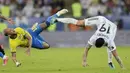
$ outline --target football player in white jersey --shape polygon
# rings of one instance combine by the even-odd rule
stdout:
[[[120,58],[117,53],[116,48],[114,41],[115,35],[116,35],[117,25],[113,23],[104,17],[102,16],[96,16],[94,17],[89,18],[82,20],[77,20],[73,18],[57,18],[56,21],[64,23],[68,23],[69,25],[69,23],[79,26],[92,26],[96,25],[97,27],[97,29],[93,36],[90,38],[88,42],[84,51],[82,64],[84,67],[88,65],[87,62],[86,57],[87,59],[88,52],[91,47],[94,46],[98,48],[100,48],[104,46],[108,47],[107,48],[108,56],[108,64],[110,67],[111,68],[115,68],[112,62],[112,53],[113,55],[119,64],[121,68],[124,68],[123,64]]]

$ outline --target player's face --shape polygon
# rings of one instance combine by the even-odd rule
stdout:
[[[15,29],[10,28],[6,28],[8,29],[5,29],[5,33],[8,35],[13,35],[17,33],[13,30]]]

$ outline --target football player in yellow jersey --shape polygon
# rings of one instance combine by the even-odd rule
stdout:
[[[16,65],[17,67],[21,65],[21,63],[16,60],[16,48],[20,46],[23,47],[27,47],[28,49],[26,51],[27,54],[30,55],[30,51],[31,47],[33,47],[39,49],[48,49],[50,46],[40,35],[41,32],[55,22],[56,18],[57,18],[61,15],[66,13],[69,11],[66,9],[61,9],[63,10],[59,11],[55,14],[47,18],[47,20],[43,23],[39,24],[37,23],[32,26],[32,28],[28,28],[27,30],[21,29],[23,28],[18,27],[14,29],[8,28],[4,30],[4,34],[7,36],[9,36],[9,43],[12,55],[12,59]]]
[[[4,52],[3,46],[4,45],[0,44],[0,56],[3,60],[3,66],[5,66],[7,64],[8,60],[8,56],[5,55],[5,50]],[[11,18],[7,18],[4,16],[0,14],[0,18],[7,21],[9,24],[14,24],[14,22]]]
[[[25,30],[19,27],[18,27],[14,29],[8,28],[4,30],[6,36],[7,34],[9,37],[9,45],[11,50],[12,56],[12,58],[14,62],[16,65],[16,66],[20,66],[22,64],[20,63],[16,60],[16,48],[20,46],[23,47],[28,47],[27,52],[28,56],[30,53],[30,49],[32,45],[32,38],[30,34]]]

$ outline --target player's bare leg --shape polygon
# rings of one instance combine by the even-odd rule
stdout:
[[[40,26],[42,29],[43,30],[44,30],[50,26],[50,25],[55,23],[56,18],[57,18],[62,15],[68,12],[68,10],[67,9],[63,9],[59,11],[55,14],[47,18],[46,22],[41,23]],[[36,23],[32,26],[37,26],[39,24],[37,23]]]
[[[35,32],[38,36],[40,33],[51,25],[55,23],[56,18],[57,18],[62,15],[68,12],[68,10],[67,9],[63,9],[59,11],[55,14],[47,18],[47,20],[43,23],[40,24],[36,23],[32,26],[32,30],[35,31]],[[49,44],[45,42],[40,42],[42,43],[42,47],[39,48],[41,49],[47,49],[51,46]],[[38,31],[37,29],[38,27]],[[39,40],[40,40],[40,39],[39,38]],[[42,41],[42,40],[41,39],[41,41]]]
[[[62,15],[67,13],[69,11],[67,9],[63,9],[59,11],[55,14],[47,18],[46,22],[40,24],[40,25],[42,29],[46,29],[48,27],[52,24],[54,24],[56,19],[57,18]]]

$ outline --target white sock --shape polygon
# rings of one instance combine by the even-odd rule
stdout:
[[[113,57],[111,52],[108,48],[107,50],[108,56],[108,63],[112,62],[112,57]]]
[[[60,22],[68,24],[72,24],[76,25],[78,21],[79,20],[77,20],[73,18],[57,18],[56,20]]]

